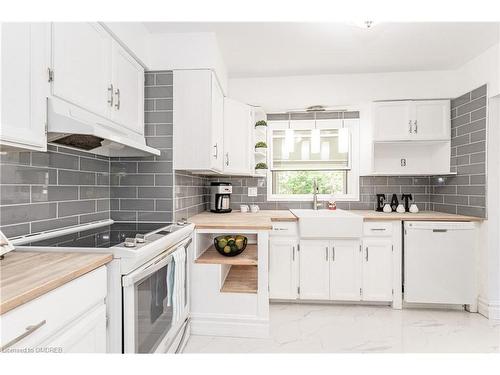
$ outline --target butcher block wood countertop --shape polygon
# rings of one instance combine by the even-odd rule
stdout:
[[[294,222],[298,220],[296,216],[292,214],[289,210],[262,210],[256,213],[242,213],[238,211],[234,211],[230,213],[224,213],[220,214],[208,212],[204,212],[196,215],[189,218],[188,221],[195,224],[196,229],[238,229],[261,230],[271,230],[273,222]]]
[[[288,210],[262,210],[257,213],[243,213],[236,211],[224,214],[219,214],[208,212],[204,212],[191,217],[187,220],[193,223],[197,229],[230,229],[271,230],[273,222],[297,222],[299,219]],[[432,211],[423,211],[416,213],[386,213],[369,210],[349,210],[349,212],[362,216],[365,221],[386,220],[392,221],[396,220],[413,221],[483,221],[484,219],[476,217],[443,213]]]
[[[23,252],[13,251],[4,255],[4,259],[0,260],[0,315],[32,300],[110,262],[112,258],[112,254],[67,253],[51,252]]]
[[[379,212],[368,210],[350,210],[349,212],[363,216],[364,221],[377,220],[382,220],[425,221],[483,221],[484,219],[476,217],[443,213],[432,211],[423,211],[416,213],[398,213],[394,212],[390,213]]]

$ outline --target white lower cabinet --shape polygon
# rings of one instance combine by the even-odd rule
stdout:
[[[360,300],[361,275],[360,250],[360,244],[359,240],[300,240],[300,299],[358,301]]]
[[[271,299],[296,299],[298,296],[298,268],[299,264],[298,259],[298,241],[294,239],[270,239],[269,266],[269,294]]]
[[[300,240],[300,247],[299,283],[300,289],[300,299],[317,300],[326,300],[330,299],[330,264],[329,260],[330,246],[330,241],[326,240]]]
[[[93,310],[78,319],[46,342],[42,343],[39,347],[44,348],[59,348],[64,353],[106,353],[106,307],[103,302]]]
[[[362,298],[366,301],[393,301],[393,248],[391,239],[377,239],[364,239],[363,243],[362,282]]]
[[[97,353],[105,353],[107,347],[106,316],[107,272],[106,267],[102,266],[37,298],[3,314],[1,318],[2,329],[0,333],[0,346],[2,351],[7,352],[27,351],[38,352],[62,352]]]
[[[332,242],[331,247],[330,278],[330,299],[334,300],[353,301],[359,301],[361,297],[360,289],[362,286],[361,276],[362,272],[360,258],[360,244],[358,240],[337,240]]]

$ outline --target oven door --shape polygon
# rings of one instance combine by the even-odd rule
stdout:
[[[178,297],[184,294],[184,283],[179,282],[185,280],[185,266],[182,261],[186,257],[179,254],[186,254],[187,244],[182,244],[167,250],[151,261],[129,274],[122,277],[123,293],[123,344],[125,353],[152,353],[165,350],[174,338],[179,321],[183,316],[185,299]]]

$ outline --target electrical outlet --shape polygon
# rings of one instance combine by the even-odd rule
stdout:
[[[251,197],[256,197],[257,195],[257,191],[258,193],[257,187],[248,187],[248,196]]]

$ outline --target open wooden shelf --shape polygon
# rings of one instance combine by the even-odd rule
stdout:
[[[199,256],[195,261],[195,263],[202,264],[224,264],[228,265],[251,266],[256,266],[258,263],[257,249],[257,245],[253,244],[248,244],[244,251],[240,254],[236,256],[232,257],[227,257],[220,254],[216,250],[214,244],[210,247]]]
[[[258,267],[254,265],[232,265],[223,285],[220,292],[227,293],[252,293],[256,294],[258,287]]]

